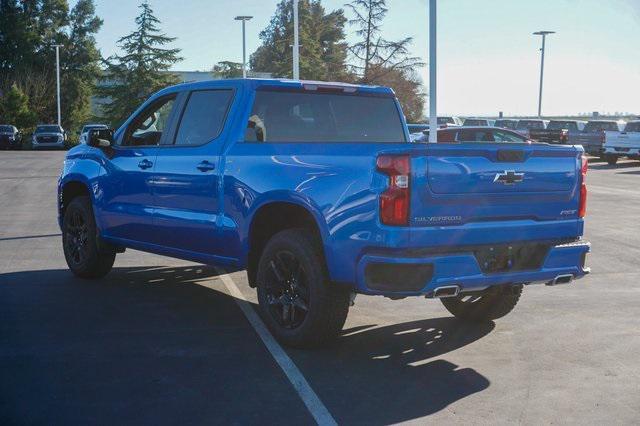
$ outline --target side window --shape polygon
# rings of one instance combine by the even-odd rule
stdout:
[[[194,91],[190,95],[183,113],[175,140],[175,145],[202,145],[214,139],[219,135],[223,128],[228,109],[232,99],[233,94],[232,90],[210,90]]]
[[[458,141],[463,142],[490,142],[494,141],[493,137],[490,131],[481,130],[473,129],[469,129],[467,130],[460,130],[458,133]]]
[[[152,104],[137,116],[131,123],[128,128],[123,141],[123,145],[128,146],[153,146],[159,144],[163,133],[167,128],[170,116],[176,98],[174,94],[160,99]]]

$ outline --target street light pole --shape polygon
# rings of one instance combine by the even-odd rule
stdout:
[[[436,0],[430,0],[429,3],[429,112],[429,143],[437,143],[437,65],[437,54],[436,24],[437,20],[436,7]]]
[[[549,34],[554,34],[554,31],[539,31],[532,34],[534,35],[538,35],[542,36],[541,58],[540,80],[539,89],[538,115],[538,117],[541,117],[542,94],[543,88],[544,61],[545,59],[545,48],[546,36]]]
[[[57,95],[57,120],[58,126],[61,126],[61,113],[60,80],[60,68],[59,53],[59,49],[63,45],[58,44],[53,46],[56,50],[56,73],[57,91],[56,89]]]
[[[293,8],[294,30],[293,58],[293,80],[299,80],[300,76],[299,75],[299,27],[298,8],[298,4],[299,0],[293,0]]]
[[[242,52],[243,50],[242,57],[242,71],[243,79],[247,77],[246,64],[246,44],[245,25],[246,21],[252,19],[252,16],[236,16],[234,20],[242,21]]]

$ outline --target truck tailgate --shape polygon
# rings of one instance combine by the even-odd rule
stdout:
[[[544,144],[474,144],[457,145],[435,144],[426,144],[424,150],[412,160],[413,177],[411,193],[411,226],[442,226],[468,223],[527,219],[540,220],[577,219],[580,194],[580,171],[582,150],[571,146],[552,146]]]

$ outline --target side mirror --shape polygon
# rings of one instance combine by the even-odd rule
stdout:
[[[113,135],[114,131],[111,129],[93,129],[88,132],[87,141],[87,145],[94,147],[101,148],[105,148],[111,146],[113,143]]]

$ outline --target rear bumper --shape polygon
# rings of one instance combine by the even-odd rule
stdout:
[[[606,147],[604,151],[605,154],[622,156],[640,156],[640,147],[631,148],[627,147]]]
[[[574,280],[580,278],[589,273],[589,269],[585,265],[586,254],[590,251],[590,243],[579,241],[575,243],[552,245],[538,269],[495,273],[486,273],[482,271],[476,257],[472,251],[416,256],[411,256],[409,252],[400,252],[382,255],[364,255],[360,260],[357,267],[357,291],[366,294],[396,297],[433,294],[435,288],[447,286],[456,286],[463,292],[482,290],[495,285],[513,284],[549,283],[560,276],[572,276]],[[370,264],[401,265],[408,265],[425,268],[429,265],[432,273],[425,277],[423,285],[418,289],[406,291],[401,290],[395,291],[391,285],[386,285],[383,290],[371,288],[371,277],[367,273]],[[398,278],[404,280],[404,276]]]

